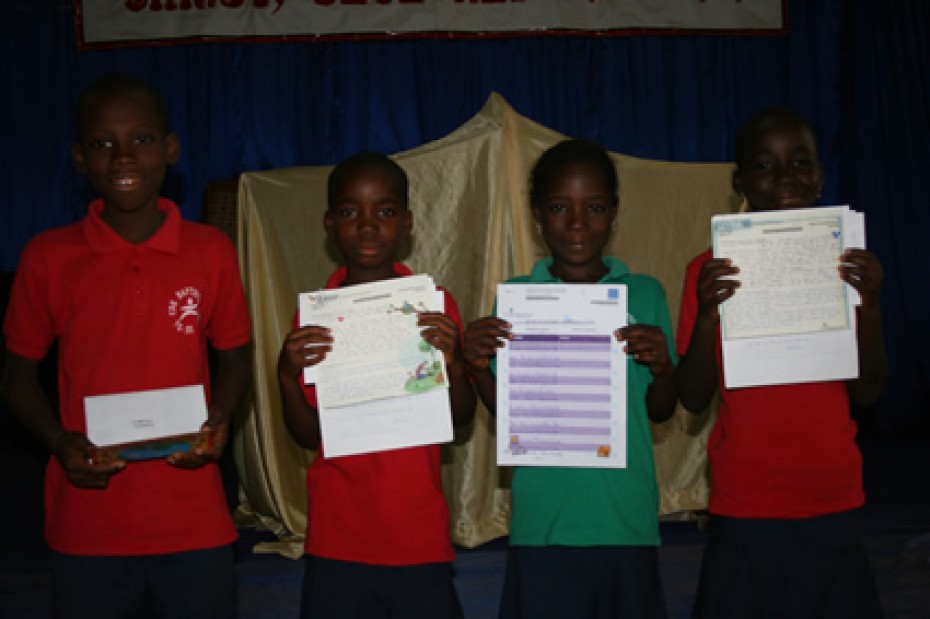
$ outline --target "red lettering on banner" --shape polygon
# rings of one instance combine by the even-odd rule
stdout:
[[[147,9],[154,12],[163,11],[169,12],[193,10],[214,9],[219,5],[225,8],[237,9],[242,8],[248,0],[124,0],[124,5],[128,11],[141,12]],[[249,4],[258,9],[265,9],[274,4],[274,13],[278,12],[287,0],[250,0]]]
[[[366,5],[370,4],[387,5],[394,3],[395,4],[423,4],[425,0],[314,0],[314,4],[329,7],[337,4],[344,5]]]

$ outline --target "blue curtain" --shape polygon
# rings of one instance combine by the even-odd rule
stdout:
[[[842,82],[843,130],[836,141],[841,152],[843,191],[850,202],[866,213],[868,243],[882,258],[885,271],[884,306],[885,329],[893,371],[875,420],[882,428],[904,432],[916,426],[927,428],[930,387],[930,291],[927,278],[930,262],[927,235],[930,230],[930,36],[930,2],[850,2],[842,42],[847,57]]]
[[[0,268],[13,270],[24,242],[39,231],[76,220],[83,214],[91,190],[71,165],[68,147],[74,129],[70,110],[79,91],[98,76],[115,71],[136,74],[162,91],[184,152],[165,189],[189,218],[200,218],[205,184],[247,171],[295,165],[330,164],[362,148],[395,153],[444,136],[475,114],[492,91],[500,92],[519,112],[566,134],[599,140],[612,150],[643,157],[683,161],[731,161],[734,127],[762,107],[787,103],[811,119],[819,135],[828,176],[824,202],[848,202],[867,213],[871,246],[886,264],[889,345],[895,366],[893,403],[909,404],[879,416],[890,430],[925,415],[928,387],[927,348],[926,293],[914,285],[928,264],[918,234],[927,230],[924,186],[928,161],[928,19],[923,0],[895,1],[791,0],[787,36],[551,37],[480,40],[437,40],[185,45],[76,52],[71,1],[3,0],[0,16],[5,97],[0,97],[3,163],[0,167]]]

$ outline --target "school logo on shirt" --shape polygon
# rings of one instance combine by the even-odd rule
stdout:
[[[168,306],[168,313],[174,320],[174,326],[179,333],[188,335],[197,333],[200,322],[200,312],[201,294],[199,290],[192,286],[187,286],[176,291]]]

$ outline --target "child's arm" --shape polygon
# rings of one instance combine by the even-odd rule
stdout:
[[[511,325],[496,317],[488,316],[471,322],[467,327],[465,332],[464,357],[474,381],[479,397],[491,414],[496,416],[496,378],[490,368],[490,359],[496,355],[498,349],[503,347],[506,340],[511,339],[510,329]]]
[[[676,373],[678,394],[684,407],[692,413],[698,414],[705,411],[718,387],[718,370],[715,356],[717,332],[719,321],[719,304],[733,296],[740,283],[733,279],[723,279],[738,274],[738,269],[727,259],[710,259],[702,266],[698,276],[696,293],[698,304],[698,310],[686,353],[681,356]]]
[[[842,255],[839,269],[841,278],[858,291],[861,297],[861,304],[857,311],[857,330],[859,365],[859,378],[848,382],[847,387],[851,401],[859,405],[867,405],[872,403],[879,397],[887,378],[887,362],[881,321],[880,296],[883,277],[883,269],[877,257],[872,253],[862,249],[849,249]]]
[[[449,380],[449,396],[454,426],[466,425],[473,419],[476,403],[475,391],[468,376],[461,348],[459,331],[453,319],[440,312],[420,312],[418,316],[418,325],[426,328],[421,333],[424,340],[443,353]]]
[[[180,468],[191,469],[199,468],[208,462],[218,460],[221,456],[229,437],[229,421],[251,382],[251,359],[248,345],[235,348],[216,351],[216,373],[211,385],[211,399],[208,411],[208,418],[203,428],[214,432],[208,447],[202,447],[187,453],[173,453],[167,459],[168,463]]]
[[[106,464],[91,464],[92,445],[85,436],[79,433],[66,431],[59,422],[48,399],[42,389],[38,379],[38,360],[27,358],[8,351],[2,379],[2,390],[5,400],[24,426],[40,439],[59,462],[72,484],[81,488],[102,489],[106,487],[111,476],[125,467],[125,462],[117,461]]]
[[[315,450],[319,448],[321,436],[318,412],[306,399],[303,388],[303,368],[319,364],[332,349],[332,337],[329,329],[319,326],[307,326],[292,330],[283,342],[277,366],[277,372],[284,413],[285,424],[295,441],[302,447]]]
[[[675,368],[669,356],[668,342],[662,330],[656,326],[639,324],[622,328],[614,332],[618,341],[626,341],[625,353],[633,357],[634,361],[648,367],[654,378],[646,393],[646,404],[649,417],[653,422],[660,423],[668,419],[674,412],[678,397],[675,375]]]

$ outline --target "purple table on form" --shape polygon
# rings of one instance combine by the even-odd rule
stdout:
[[[515,334],[509,345],[509,451],[514,454],[528,454],[536,452],[573,452],[608,455],[611,443],[611,335],[539,335]]]

